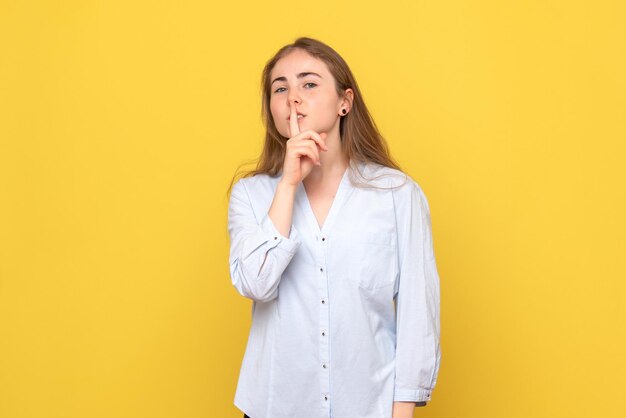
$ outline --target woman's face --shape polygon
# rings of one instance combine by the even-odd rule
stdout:
[[[290,131],[290,123],[289,119],[292,105],[296,106],[297,113],[306,115],[298,120],[300,132],[310,129],[318,133],[326,132],[330,135],[332,130],[339,130],[339,122],[342,99],[338,97],[335,86],[335,81],[326,64],[302,50],[296,49],[278,61],[271,72],[270,103],[270,109],[276,127],[280,134],[287,138],[293,137]]]

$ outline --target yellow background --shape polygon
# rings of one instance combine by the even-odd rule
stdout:
[[[625,222],[626,56],[626,9],[622,1],[387,1],[382,4],[351,1],[284,2],[64,1],[28,2],[0,0],[0,418],[242,417],[232,403],[250,322],[251,303],[232,288],[228,271],[227,186],[238,165],[259,155],[262,138],[259,83],[262,66],[279,47],[302,35],[315,37],[334,47],[349,63],[375,119],[403,168],[422,186],[429,200],[441,283],[442,364],[432,401],[414,416],[499,418],[626,417]]]

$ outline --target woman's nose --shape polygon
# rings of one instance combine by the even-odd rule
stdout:
[[[289,97],[289,101],[292,103],[297,104],[295,103],[300,103],[300,97],[293,93],[290,93]]]

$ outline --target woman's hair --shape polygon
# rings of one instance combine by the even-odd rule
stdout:
[[[245,172],[239,176],[235,173],[228,189],[229,193],[237,177],[249,177],[258,174],[266,174],[274,177],[281,171],[285,155],[287,138],[283,137],[276,128],[270,109],[271,87],[271,73],[277,61],[297,49],[302,50],[326,63],[330,72],[334,78],[337,93],[339,97],[343,97],[346,89],[350,88],[354,91],[353,100],[350,112],[340,118],[340,135],[343,154],[349,158],[350,166],[358,172],[361,178],[365,178],[358,169],[358,162],[370,162],[400,170],[399,166],[390,155],[386,141],[380,133],[366,106],[356,81],[349,67],[342,57],[329,46],[317,40],[306,37],[298,37],[294,43],[282,47],[266,64],[263,70],[261,79],[262,101],[261,113],[266,130],[265,141],[261,155],[258,160],[256,168]]]

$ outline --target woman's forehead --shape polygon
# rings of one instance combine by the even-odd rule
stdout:
[[[283,76],[289,78],[300,73],[311,72],[319,73],[320,75],[329,74],[326,64],[321,60],[303,51],[295,51],[278,60],[271,72],[272,79]]]

